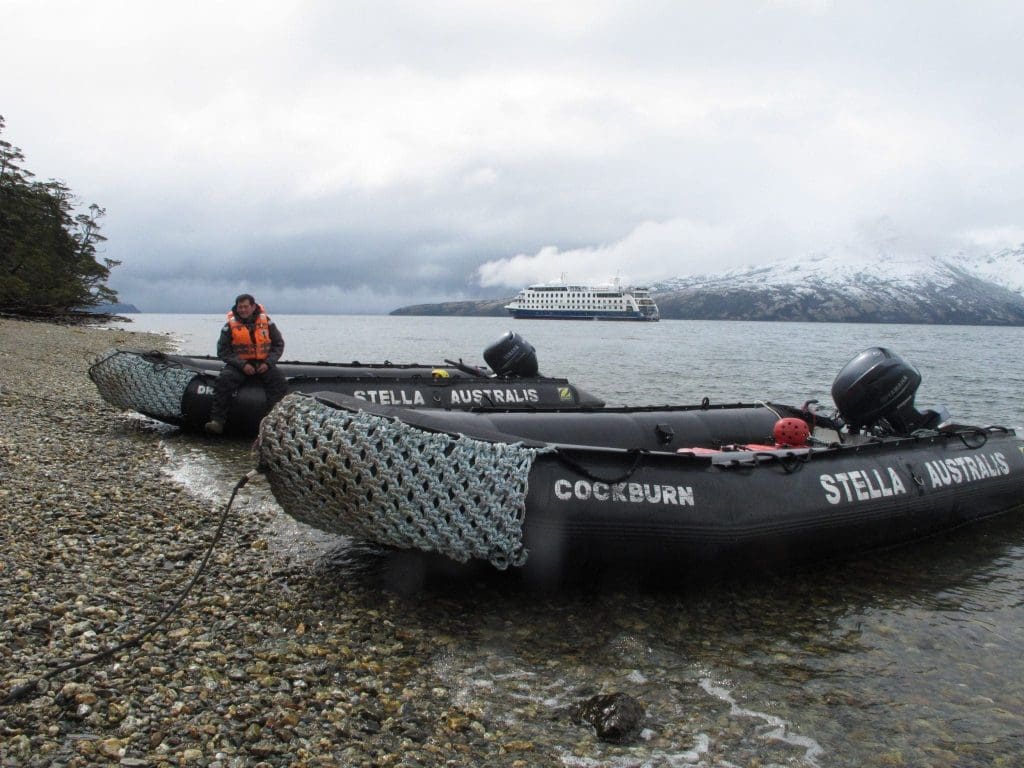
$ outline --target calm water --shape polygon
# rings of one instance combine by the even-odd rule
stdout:
[[[414,567],[398,569],[384,586],[416,598],[399,602],[391,621],[429,624],[446,637],[428,671],[453,692],[458,703],[535,734],[539,742],[565,744],[558,762],[572,766],[1024,766],[1024,527],[1019,516],[1006,518],[913,548],[784,575],[659,589],[612,584],[578,593],[535,595],[507,583],[454,578],[441,587]],[[538,321],[517,323],[503,318],[438,318],[275,316],[287,340],[287,359],[434,363],[446,358],[482,363],[482,349],[511,327],[533,343],[546,374],[563,375],[614,404],[771,400],[796,403],[815,398],[830,406],[830,382],[843,365],[865,346],[888,345],[916,365],[923,375],[918,406],[945,405],[959,421],[1024,427],[1024,366],[1020,359],[1024,329],[665,321],[655,324]],[[597,744],[552,713],[582,696],[615,690],[633,693],[647,708],[647,729],[641,742],[627,747]],[[221,499],[251,462],[246,449],[165,432],[171,474],[197,492]],[[341,545],[280,516],[271,534],[280,552],[304,559],[338,589],[357,575],[336,564],[352,555]],[[223,316],[138,315],[128,328],[171,333],[185,352],[211,354]],[[256,492],[251,503],[274,504]]]

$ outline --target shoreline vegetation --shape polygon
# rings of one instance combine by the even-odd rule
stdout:
[[[69,326],[101,326],[114,321],[129,321],[129,318],[115,312],[63,309],[48,307],[35,308],[37,309],[21,308],[16,311],[5,311],[0,308],[0,319],[47,323],[52,325]]]
[[[250,503],[256,494],[270,495],[264,483],[254,483],[239,493],[205,575],[177,613],[141,644],[106,661],[44,679],[30,696],[0,707],[0,765],[240,766],[329,765],[459,766],[553,764],[561,747],[530,742],[526,723],[489,722],[459,701],[432,670],[432,661],[465,627],[467,604],[406,598],[382,590],[370,580],[352,579],[309,557],[299,564],[267,549],[275,505]],[[201,499],[170,477],[160,434],[148,420],[127,417],[101,400],[86,372],[93,356],[112,346],[167,347],[168,337],[114,330],[0,318],[0,538],[4,543],[0,558],[0,699],[61,663],[85,657],[137,635],[172,604],[200,564],[228,499]],[[576,730],[573,741],[588,737]]]

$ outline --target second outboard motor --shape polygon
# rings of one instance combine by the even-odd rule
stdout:
[[[840,414],[852,429],[873,427],[883,421],[897,434],[909,434],[915,430],[934,427],[943,416],[933,411],[918,412],[914,404],[915,394],[921,382],[921,375],[914,366],[892,351],[881,347],[872,347],[861,352],[840,371],[832,386],[832,396]]]
[[[538,364],[534,347],[517,333],[508,331],[485,349],[483,356],[488,366],[499,376],[534,377],[538,375]]]

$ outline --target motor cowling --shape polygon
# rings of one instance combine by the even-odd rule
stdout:
[[[483,357],[487,364],[494,372],[498,376],[534,377],[538,375],[538,363],[534,347],[518,334],[512,331],[508,331],[484,350]]]
[[[884,422],[897,434],[908,434],[917,429],[929,427],[939,414],[931,411],[920,412],[915,408],[914,399],[922,379],[916,367],[891,350],[881,347],[872,347],[861,352],[839,372],[832,386],[832,397],[840,414],[851,429],[870,428]]]

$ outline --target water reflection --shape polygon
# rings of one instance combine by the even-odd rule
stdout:
[[[391,620],[448,638],[431,671],[457,693],[460,702],[495,719],[514,718],[523,726],[580,739],[557,714],[572,702],[601,691],[620,690],[636,695],[647,707],[648,721],[643,744],[625,749],[588,740],[561,756],[567,765],[649,765],[709,764],[816,765],[982,765],[1017,752],[1024,727],[1024,674],[1018,661],[1024,651],[1024,616],[1019,595],[1024,577],[1024,527],[1011,515],[910,548],[784,574],[687,585],[671,590],[634,580],[565,592],[537,591],[527,583],[485,568],[460,567],[428,557],[341,544],[313,562],[323,600],[335,589],[388,589],[405,596]]]

